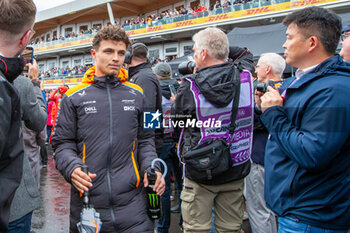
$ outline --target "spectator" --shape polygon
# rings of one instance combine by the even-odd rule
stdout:
[[[229,0],[225,0],[224,5],[223,3],[223,8],[227,8],[231,6],[231,2]]]
[[[276,90],[271,88],[260,98],[256,95],[257,104],[261,106],[262,111],[261,120],[269,132],[270,136],[266,146],[265,159],[265,198],[268,207],[278,215],[279,233],[294,233],[306,229],[314,232],[347,233],[350,228],[350,203],[349,199],[350,187],[350,161],[349,157],[350,149],[350,123],[349,118],[350,106],[346,98],[350,95],[350,65],[342,60],[339,55],[335,55],[341,32],[342,27],[340,18],[334,13],[329,10],[318,7],[309,7],[294,12],[288,15],[283,22],[287,27],[286,35],[287,39],[283,46],[287,63],[298,68],[296,76],[285,82],[282,87],[287,89],[281,94]]]
[[[39,190],[40,184],[40,145],[44,144],[46,139],[45,123],[47,115],[45,102],[44,101],[43,96],[37,81],[38,73],[38,67],[36,62],[34,59],[33,64],[27,64],[29,68],[28,73],[32,81],[25,77],[20,76],[14,81],[14,85],[18,91],[21,100],[22,120],[22,125],[24,144],[23,175],[20,185],[16,191],[11,207],[8,233],[15,233],[19,232],[24,233],[30,233],[31,225],[31,219],[33,211],[41,205]]]
[[[25,48],[30,41],[34,33],[33,27],[35,21],[36,7],[32,0],[4,0],[0,2],[0,55],[1,59],[0,68],[0,113],[1,117],[0,126],[0,208],[0,232],[6,232],[8,228],[10,209],[15,193],[20,184],[22,176],[24,152],[23,143],[23,138],[21,128],[21,113],[20,98],[16,89],[12,84],[15,79],[22,73],[24,65],[24,59],[18,56]]]
[[[52,132],[54,132],[54,130],[58,114],[61,100],[64,94],[69,88],[67,85],[60,85],[57,89],[53,91],[49,97],[49,100],[54,102],[53,103],[51,113],[51,122],[53,126],[52,128]]]
[[[214,8],[217,9],[222,7],[220,2],[221,1],[217,0],[215,5]]]
[[[131,46],[129,53],[131,57],[130,62],[126,61],[124,62],[130,65],[128,70],[130,82],[134,83],[140,86],[144,91],[144,111],[161,111],[162,107],[162,96],[159,82],[157,78],[153,72],[151,65],[147,57],[148,53],[148,49],[146,45],[142,43],[136,43]],[[161,149],[161,141],[158,136],[159,136],[159,132],[157,131],[156,139],[155,144],[157,152],[159,153]]]
[[[189,6],[187,14],[193,14],[194,12],[194,10],[190,7]]]
[[[171,104],[170,99],[171,95],[171,91],[169,86],[173,86],[174,90],[177,90],[179,86],[178,82],[172,78],[172,71],[170,65],[166,63],[162,62],[157,64],[153,69],[154,72],[160,83],[162,96],[162,105],[163,119],[168,123],[164,127],[162,134],[162,146],[158,156],[167,163],[168,171],[165,178],[166,186],[165,191],[161,197],[162,215],[157,224],[157,233],[168,233],[169,231],[171,220],[171,203],[170,199],[171,185],[170,174],[172,170],[175,174],[176,183],[180,185],[176,187],[179,188],[178,192],[182,191],[181,190],[182,182],[182,173],[179,168],[179,162],[177,156],[174,152],[176,142],[173,139],[171,135],[174,133],[174,129],[170,122]],[[180,220],[180,228],[182,224]]]

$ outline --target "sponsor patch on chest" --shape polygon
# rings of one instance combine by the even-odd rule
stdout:
[[[96,106],[86,106],[85,108],[84,106],[85,113],[88,114],[97,113],[97,111]]]
[[[123,106],[125,112],[126,111],[135,111],[135,106]]]

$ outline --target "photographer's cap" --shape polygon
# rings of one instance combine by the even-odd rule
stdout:
[[[342,28],[342,33],[348,31],[350,31],[350,24],[348,24],[348,25]]]
[[[171,66],[168,63],[162,62],[158,63],[153,69],[154,73],[160,76],[165,77],[171,76],[172,72]]]

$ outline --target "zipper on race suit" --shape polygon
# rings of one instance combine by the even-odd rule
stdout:
[[[107,92],[109,105],[110,119],[110,126],[109,143],[109,147],[107,161],[107,180],[109,196],[109,200],[111,216],[114,228],[117,233],[118,229],[114,212],[112,203],[113,203],[112,191],[111,182],[111,167],[113,148],[113,116],[112,112],[113,108],[112,107],[112,103],[110,81],[113,77],[107,76],[106,79]]]

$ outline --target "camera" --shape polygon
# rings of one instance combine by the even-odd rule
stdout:
[[[178,69],[180,74],[185,75],[192,74],[194,70],[195,66],[196,68],[196,63],[193,61],[187,61],[183,62],[179,64]]]
[[[260,81],[254,82],[254,89],[260,92],[264,93],[268,91],[268,86],[274,87],[275,85],[274,81],[272,80],[268,80],[268,82],[267,83],[263,82],[258,82]]]

